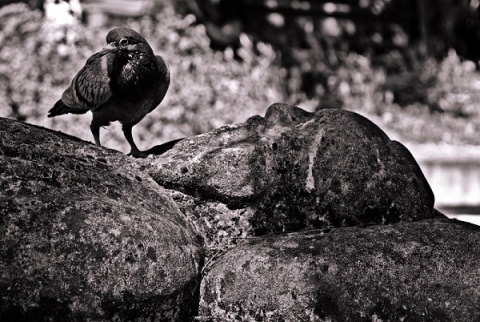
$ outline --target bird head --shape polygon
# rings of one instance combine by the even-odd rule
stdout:
[[[153,51],[145,39],[137,32],[131,29],[123,27],[118,27],[113,29],[107,34],[106,39],[108,45],[112,48],[118,49],[123,51],[134,52],[149,52],[153,53]]]

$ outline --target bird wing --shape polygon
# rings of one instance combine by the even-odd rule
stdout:
[[[155,101],[152,107],[149,112],[150,112],[158,106],[161,102],[165,96],[170,84],[170,74],[168,65],[161,55],[157,55],[156,58],[157,58],[156,65],[157,69],[160,73],[160,77],[161,81],[157,91],[157,95],[155,99]]]
[[[110,87],[110,76],[115,55],[112,51],[104,50],[91,56],[87,61],[85,65],[77,74],[73,79],[71,85],[62,95],[62,100],[67,106],[82,109],[96,110],[112,97],[113,94]]]

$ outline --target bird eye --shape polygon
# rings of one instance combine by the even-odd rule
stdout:
[[[128,40],[126,38],[122,38],[119,42],[119,45],[124,46],[128,45]]]

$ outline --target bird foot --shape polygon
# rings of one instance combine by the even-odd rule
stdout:
[[[137,158],[146,158],[151,154],[145,151],[135,150],[133,150],[128,153],[128,156],[131,156]]]

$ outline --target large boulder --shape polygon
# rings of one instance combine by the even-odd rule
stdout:
[[[194,213],[203,220],[216,221],[210,214],[219,212],[219,217],[228,221],[232,218],[246,217],[250,226],[241,231],[257,235],[330,227],[357,226],[418,220],[432,218],[434,196],[418,165],[408,150],[400,143],[390,140],[383,131],[367,119],[353,112],[335,109],[321,110],[316,113],[309,113],[299,108],[285,104],[274,104],[268,108],[265,117],[255,116],[244,123],[223,127],[208,133],[185,139],[157,160],[145,160],[145,170],[160,184],[173,190],[179,204],[190,213]],[[215,202],[209,207],[205,207],[205,202]]]
[[[266,260],[270,260],[258,240],[232,250],[216,262],[219,255],[253,235],[320,229],[325,229],[318,236],[343,236],[352,243],[357,235],[359,254],[373,243],[369,238],[362,239],[362,229],[339,229],[327,234],[325,230],[333,227],[363,226],[424,220],[433,217],[433,195],[420,169],[408,150],[399,143],[391,140],[377,126],[358,114],[340,110],[323,110],[314,114],[286,104],[273,104],[264,117],[254,116],[244,123],[223,127],[207,133],[149,149],[161,153],[172,147],[163,156],[137,160],[59,133],[0,118],[0,305],[0,320],[160,320],[189,321],[198,311],[200,275],[210,269],[203,290],[203,316],[228,317],[239,312],[270,312],[259,294],[258,307],[250,306],[248,294],[224,295],[225,287],[242,289],[234,278],[238,273],[226,261],[230,257],[254,252],[257,246]],[[282,277],[283,258],[268,267],[282,278],[274,286],[267,272],[258,269],[257,284],[274,290],[302,284]],[[292,271],[307,277],[302,269],[315,271],[316,267],[299,266],[296,272],[292,263]],[[380,226],[364,230],[382,233],[395,226]],[[322,306],[314,306],[312,316],[335,316],[322,313]],[[411,225],[425,229],[436,223],[427,221]],[[320,237],[309,249],[326,248]],[[280,313],[291,307],[282,297]],[[341,283],[339,274],[339,291],[354,285]],[[204,268],[204,245],[210,259]],[[294,246],[292,252],[303,253],[305,248]],[[299,287],[292,297],[303,299]],[[321,300],[324,290],[319,286],[316,296]],[[278,238],[280,246],[287,239],[293,234]],[[308,235],[299,234],[298,245]],[[356,311],[366,312],[367,303]],[[309,308],[311,303],[297,302]],[[240,263],[248,272],[248,264]]]
[[[198,292],[204,257],[201,242],[194,233],[192,228],[170,197],[129,158],[120,153],[98,147],[64,135],[6,119],[0,119],[0,321],[121,320],[191,321],[198,307]]]
[[[229,251],[212,266],[202,282],[201,292],[200,315],[215,321],[425,321],[480,321],[479,305],[480,301],[480,228],[473,225],[436,220],[427,220],[419,222],[372,226],[364,228],[354,227],[257,237]]]

